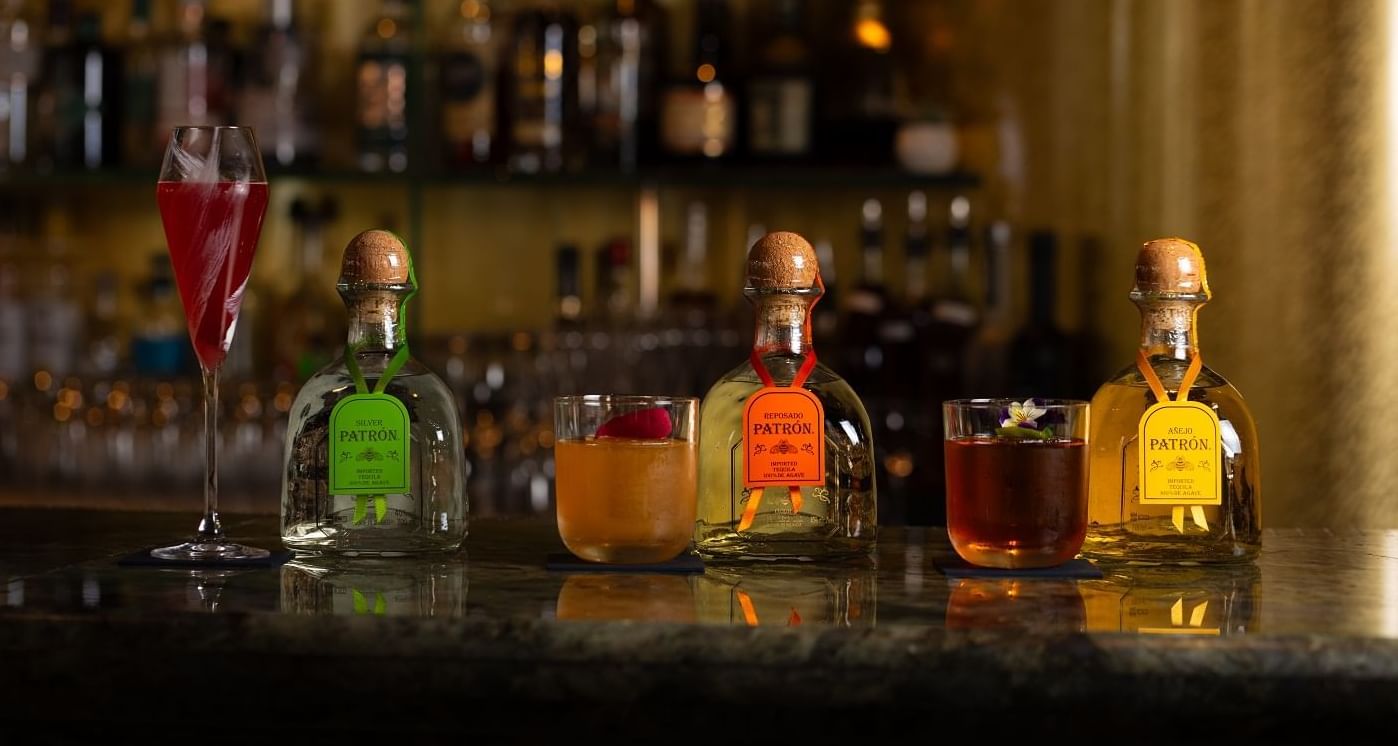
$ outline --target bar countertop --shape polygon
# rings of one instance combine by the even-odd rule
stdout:
[[[294,722],[303,742],[392,733],[400,743],[443,739],[536,742],[561,732],[605,732],[646,742],[708,740],[732,728],[746,737],[816,735],[817,739],[949,733],[968,728],[993,737],[1031,732],[1129,734],[1134,741],[1217,741],[1239,736],[1292,738],[1312,730],[1387,728],[1398,713],[1398,532],[1267,531],[1257,565],[1229,568],[1108,567],[1101,581],[950,579],[938,573],[932,559],[950,551],[942,529],[885,529],[874,561],[866,565],[719,565],[694,576],[547,572],[543,556],[561,548],[551,522],[478,518],[462,553],[421,559],[298,559],[277,570],[191,570],[116,567],[116,557],[181,536],[193,518],[183,514],[0,509],[1,734],[36,724],[54,738],[101,734],[116,721],[128,732],[160,732],[212,718],[221,734],[276,734]],[[227,520],[231,537],[276,547],[274,517]]]

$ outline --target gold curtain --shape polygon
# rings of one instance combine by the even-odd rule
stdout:
[[[1064,235],[1062,324],[1101,335],[1113,368],[1130,363],[1137,331],[1134,309],[1126,299],[1136,247],[1152,237],[1181,234],[1205,249],[1216,300],[1201,313],[1201,340],[1206,361],[1240,388],[1260,423],[1264,477],[1266,526],[1398,527],[1398,418],[1389,416],[1398,374],[1398,334],[1388,324],[1398,317],[1398,254],[1391,234],[1389,132],[1398,126],[1389,111],[1390,3],[1383,0],[984,0],[965,6],[967,34],[956,95],[977,118],[1016,125],[1024,141],[1023,177],[991,185],[990,194],[1027,227],[1051,227]],[[1077,239],[1099,236],[1106,250],[1085,256]]]

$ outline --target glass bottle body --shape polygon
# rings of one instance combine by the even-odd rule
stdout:
[[[872,549],[876,532],[876,502],[872,430],[865,408],[849,384],[825,366],[817,364],[802,387],[814,394],[824,408],[825,485],[800,487],[803,500],[799,511],[794,510],[787,489],[767,488],[750,527],[739,531],[740,519],[753,492],[743,486],[743,411],[748,398],[764,385],[748,361],[721,378],[705,397],[700,415],[702,439],[700,452],[699,509],[695,540],[699,553],[712,558],[818,558],[864,555]],[[779,352],[762,358],[776,385],[788,385],[795,377],[803,358]]]
[[[1138,429],[1141,418],[1156,399],[1140,370],[1133,364],[1103,385],[1092,399],[1088,536],[1082,552],[1093,559],[1162,564],[1247,562],[1257,555],[1261,545],[1260,469],[1256,423],[1238,391],[1218,374],[1204,366],[1191,389],[1187,400],[1204,404],[1218,415],[1223,458],[1219,506],[1184,506],[1182,530],[1176,525],[1175,506],[1142,504],[1139,497]],[[1149,355],[1148,360],[1173,400],[1189,365],[1186,353]]]
[[[387,508],[382,518],[358,505],[364,496],[331,494],[329,483],[329,446],[331,413],[338,402],[358,392],[343,357],[308,380],[293,404],[288,434],[282,500],[282,541],[297,551],[381,555],[453,550],[460,546],[467,532],[467,511],[460,429],[455,403],[447,386],[436,376],[411,358],[385,388],[385,393],[400,400],[409,412],[409,470],[411,485],[407,492],[383,495]],[[359,352],[356,359],[367,384],[372,388],[389,363],[390,351]]]

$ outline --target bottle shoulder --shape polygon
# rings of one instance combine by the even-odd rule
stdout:
[[[788,383],[794,379],[803,362],[803,358],[784,356],[769,356],[763,359],[770,375],[779,385]],[[714,388],[733,383],[751,384],[755,387],[760,387],[762,382],[750,360],[745,360],[719,379]],[[843,378],[823,363],[817,362],[806,381],[805,387],[842,384],[848,387]]]
[[[1151,360],[1152,368],[1167,390],[1177,390],[1189,367],[1189,361],[1155,355]],[[1148,387],[1145,377],[1134,362],[1120,369],[1104,386],[1117,386]],[[1207,389],[1216,388],[1226,388],[1237,392],[1230,382],[1219,373],[1205,364],[1194,382],[1194,387]]]
[[[1139,417],[1155,402],[1155,398],[1143,376],[1134,364],[1125,368],[1099,388],[1091,402],[1094,433],[1101,434],[1103,427],[1112,428],[1116,422],[1128,430],[1134,430]],[[1228,422],[1243,440],[1255,440],[1255,420],[1241,393],[1221,375],[1205,366],[1190,391],[1189,400],[1204,404],[1214,410],[1222,422]],[[1176,393],[1188,365],[1185,361],[1168,360],[1153,366],[1172,398]]]
[[[442,408],[455,412],[454,396],[441,378],[414,359],[410,358],[395,374],[386,388],[386,392],[401,399],[440,404]],[[293,412],[302,412],[305,406],[329,408],[341,399],[357,393],[356,384],[342,355],[308,379],[298,394],[293,405]],[[361,374],[371,391],[387,366],[387,356],[380,353],[361,353],[357,358]]]

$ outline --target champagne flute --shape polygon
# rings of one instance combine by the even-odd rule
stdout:
[[[165,153],[156,193],[167,243],[192,342],[201,367],[205,396],[205,509],[195,535],[189,542],[152,550],[152,555],[161,559],[192,561],[251,559],[269,556],[269,551],[233,543],[225,538],[217,509],[217,448],[218,374],[232,340],[268,200],[268,190],[262,161],[252,128],[232,126],[187,126],[174,129]]]

